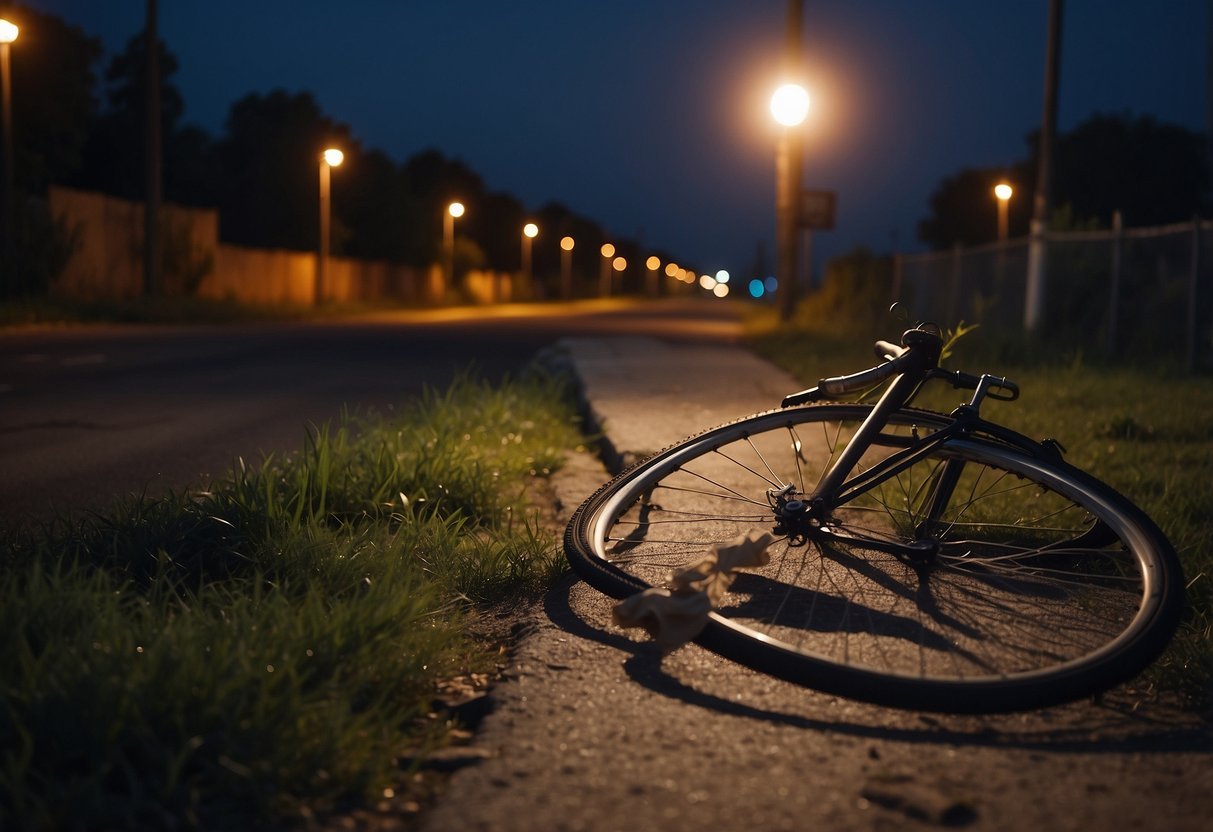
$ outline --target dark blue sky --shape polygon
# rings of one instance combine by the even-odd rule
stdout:
[[[607,4],[565,0],[344,0],[160,0],[160,34],[181,63],[176,83],[186,99],[186,118],[218,136],[230,104],[250,92],[312,90],[326,114],[349,124],[362,143],[401,160],[430,145],[461,159],[482,175],[489,188],[510,191],[532,209],[553,198],[598,220],[612,233],[635,236],[706,268],[745,269],[760,238],[771,252],[775,129],[765,109],[778,74],[786,5],[782,0],[618,0]],[[815,236],[818,258],[863,243],[882,251],[919,249],[914,230],[939,179],[966,166],[1004,165],[1025,156],[1025,137],[1040,121],[1047,0],[806,0],[804,41],[813,106],[806,145],[805,183],[839,192],[838,229]],[[1059,125],[1066,130],[1095,112],[1133,112],[1204,130],[1209,0],[1068,0],[1065,11]],[[101,38],[112,56],[142,27],[146,0],[27,0],[27,4],[59,15]]]

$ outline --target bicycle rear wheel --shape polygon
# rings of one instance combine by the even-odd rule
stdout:
[[[954,712],[994,712],[1038,707],[1073,700],[1128,680],[1158,656],[1173,634],[1181,607],[1182,575],[1172,548],[1151,520],[1114,490],[1059,460],[985,437],[947,440],[836,508],[805,536],[783,536],[770,547],[771,563],[739,575],[696,642],[742,664],[819,690],[890,706]],[[618,599],[667,581],[671,573],[701,559],[712,546],[753,530],[770,531],[775,524],[773,491],[806,496],[872,408],[830,404],[775,411],[713,429],[667,449],[609,482],[575,513],[565,534],[565,552],[578,573],[599,590]],[[943,414],[907,409],[896,413],[856,469],[864,472],[951,422]]]

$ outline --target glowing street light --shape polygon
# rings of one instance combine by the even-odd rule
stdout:
[[[6,19],[0,19],[0,89],[0,110],[0,132],[3,144],[3,178],[0,188],[0,256],[5,256],[12,250],[13,240],[14,185],[14,149],[12,126],[12,103],[10,57],[10,45],[18,38],[19,28]],[[9,283],[13,281],[6,263],[4,283]],[[0,283],[0,296],[10,287]],[[15,291],[16,285],[14,281],[11,288]]]
[[[1013,193],[1012,186],[1005,182],[1001,182],[994,187],[994,194],[998,202],[998,239],[1001,243],[1008,238],[1009,223],[1008,216],[1008,205]]]
[[[803,86],[793,83],[786,83],[775,90],[770,102],[770,111],[775,120],[784,127],[796,127],[803,123],[807,116],[810,104],[810,98],[807,91]]]
[[[571,266],[572,253],[575,245],[574,237],[569,236],[563,236],[560,242],[561,254],[561,292],[563,300],[570,300],[572,293]]]
[[[793,83],[786,83],[779,87],[771,97],[770,110],[776,122],[783,127],[777,149],[776,162],[776,254],[777,272],[783,293],[780,316],[785,320],[790,319],[794,310],[798,247],[799,211],[802,171],[802,142],[799,128],[807,116],[809,107],[809,96],[804,87]]]
[[[523,226],[522,233],[522,265],[524,278],[527,289],[529,290],[533,279],[532,256],[532,247],[533,241],[539,232],[538,225],[532,222],[528,222]]]
[[[646,292],[651,297],[656,297],[659,293],[659,285],[658,274],[661,267],[661,260],[655,254],[646,259]]]
[[[453,201],[447,207],[443,214],[444,224],[443,249],[444,261],[443,277],[444,283],[442,293],[444,298],[448,288],[454,285],[454,220],[463,216],[465,212],[465,207],[461,202]]]
[[[328,286],[329,262],[331,239],[331,188],[330,181],[331,169],[340,165],[344,158],[343,152],[336,148],[327,148],[321,155],[319,165],[319,194],[320,202],[318,262],[314,292],[314,303],[318,305],[323,302]]]
[[[610,277],[611,259],[615,254],[616,250],[614,245],[610,243],[604,243],[599,250],[602,258],[601,262],[599,292],[600,297],[608,297],[611,292],[611,281]]]

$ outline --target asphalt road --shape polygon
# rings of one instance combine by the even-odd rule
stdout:
[[[307,426],[335,419],[345,406],[356,412],[388,410],[429,386],[444,388],[455,374],[470,367],[491,380],[518,370],[540,350],[565,335],[652,334],[675,340],[729,340],[739,333],[735,311],[723,303],[680,301],[646,304],[616,302],[389,313],[337,321],[209,326],[88,326],[0,331],[0,518],[9,522],[107,506],[116,496],[185,488],[226,472],[238,457],[250,459],[300,448]]]

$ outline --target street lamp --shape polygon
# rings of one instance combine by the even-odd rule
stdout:
[[[810,99],[807,91],[800,84],[788,83],[777,88],[771,98],[770,109],[775,120],[784,127],[796,127],[803,123],[807,116],[810,104]]]
[[[802,143],[799,128],[807,116],[810,102],[808,92],[798,84],[788,83],[778,87],[770,100],[770,111],[776,122],[782,126],[776,157],[776,231],[777,275],[784,292],[781,307],[781,316],[785,321],[791,318],[795,302],[799,216],[798,206],[801,187]]]
[[[646,275],[646,284],[647,294],[651,297],[657,296],[659,289],[658,271],[661,267],[661,262],[659,257],[652,255],[646,261],[647,274]]]
[[[612,243],[605,243],[600,247],[601,261],[599,294],[602,298],[610,296],[611,284],[610,275],[611,259],[615,254],[616,249]]]
[[[1009,201],[1013,194],[1013,190],[1010,184],[1005,182],[1001,182],[994,187],[994,194],[998,202],[998,240],[1001,242],[1006,241],[1008,237],[1008,207]]]
[[[330,173],[332,168],[340,165],[344,158],[343,152],[336,148],[327,148],[321,155],[319,166],[319,189],[320,201],[319,246],[314,295],[314,303],[318,305],[323,302],[328,285],[329,260],[331,237],[331,192]]]
[[[465,212],[465,207],[461,202],[453,201],[448,206],[443,215],[444,219],[444,234],[443,241],[444,263],[443,277],[444,281],[440,300],[445,299],[447,288],[454,285],[454,220],[463,216]]]
[[[575,244],[574,238],[570,236],[565,236],[560,240],[561,256],[561,287],[562,297],[565,301],[571,299],[572,292],[571,265],[572,254]]]
[[[627,266],[627,260],[622,256],[616,256],[612,262],[612,267],[615,272],[619,273],[620,279]]]
[[[526,290],[530,291],[533,280],[532,255],[532,244],[539,231],[538,227],[534,222],[529,222],[524,225],[522,232],[522,264]]]
[[[0,261],[7,260],[13,248],[14,179],[14,158],[15,152],[12,129],[12,104],[10,58],[10,44],[16,40],[19,30],[16,25],[5,19],[0,19],[0,88],[1,110],[0,117],[4,157],[3,162],[3,180],[0,186]],[[0,286],[0,293],[12,288],[15,292],[15,279],[11,276],[12,270],[8,262],[3,262],[4,284]]]

